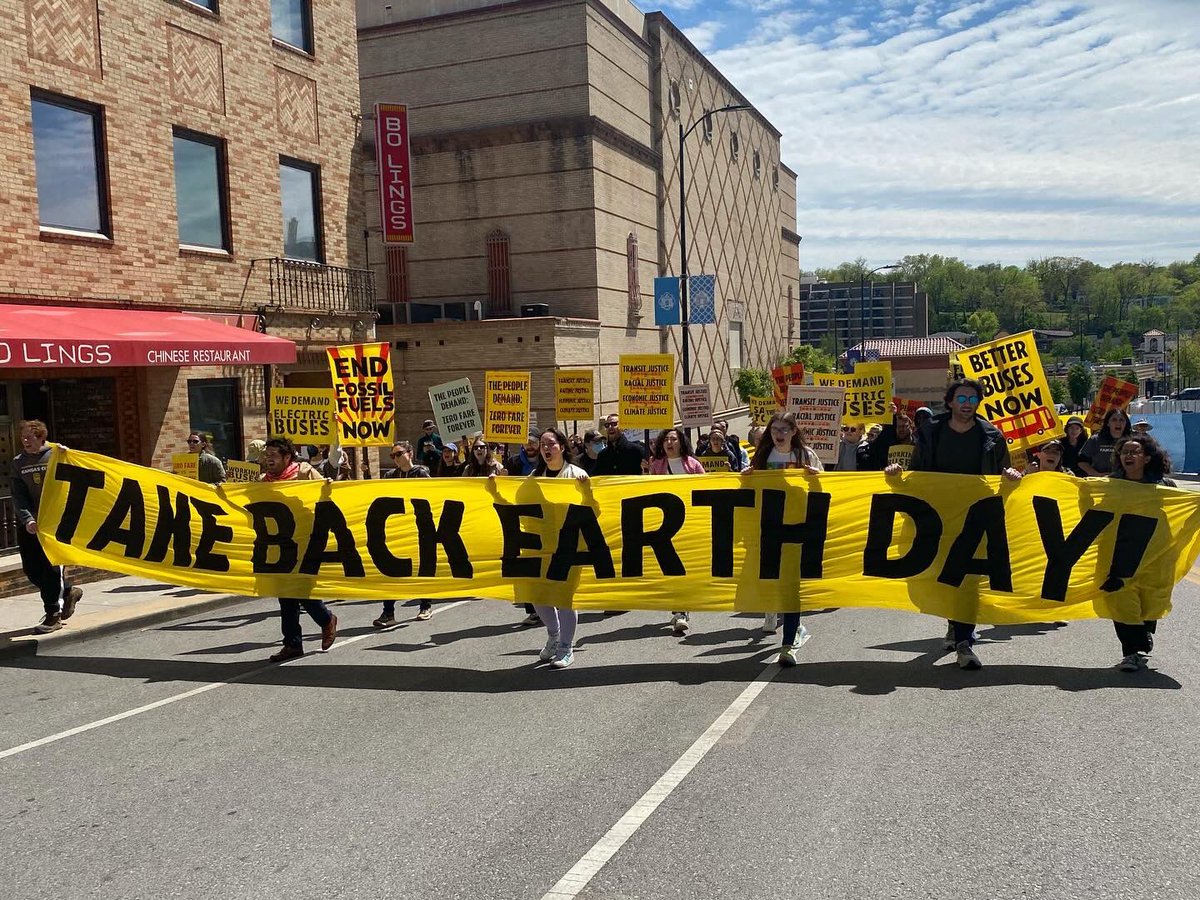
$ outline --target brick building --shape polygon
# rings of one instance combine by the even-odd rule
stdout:
[[[686,139],[688,271],[716,274],[716,324],[691,326],[692,382],[708,382],[717,410],[739,405],[730,383],[737,367],[770,365],[788,348],[790,307],[799,276],[794,173],[780,163],[779,133],[663,14],[643,14],[626,0],[457,0],[453,3],[359,0],[359,52],[364,116],[379,102],[405,103],[409,107],[416,239],[411,248],[384,248],[379,236],[378,196],[373,162],[367,164],[365,181],[369,259],[379,295],[379,335],[392,340],[399,390],[399,432],[412,435],[428,411],[428,386],[467,374],[476,385],[488,367],[533,371],[533,407],[540,424],[554,421],[553,369],[590,366],[597,374],[597,416],[616,410],[618,355],[635,352],[680,352],[681,329],[654,326],[653,279],[680,273],[679,124],[689,127],[709,111],[736,104],[747,109],[712,116]]]
[[[909,400],[919,400],[936,410],[944,407],[944,396],[950,373],[950,356],[966,349],[966,345],[947,337],[935,337],[870,339],[856,344],[847,352],[859,358],[891,362],[896,395]],[[839,368],[845,368],[847,354],[843,353],[839,358]]]
[[[357,137],[360,124],[353,0],[228,0],[0,0],[0,260],[0,454],[14,455],[14,421],[37,417],[49,421],[53,439],[146,464],[165,466],[193,427],[213,431],[220,454],[242,459],[246,441],[264,435],[264,384],[329,382],[323,347],[368,336],[373,328],[373,294],[362,239]]]
[[[840,350],[857,341],[875,338],[922,338],[928,336],[928,300],[926,292],[918,290],[914,282],[820,282],[802,279],[799,288],[799,329],[798,342],[819,345],[829,336]]]

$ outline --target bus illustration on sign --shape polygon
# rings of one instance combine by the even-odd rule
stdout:
[[[993,424],[1005,435],[1007,442],[1012,443],[1035,434],[1040,435],[1054,426],[1053,414],[1048,407],[1042,406],[1018,415],[998,420]]]

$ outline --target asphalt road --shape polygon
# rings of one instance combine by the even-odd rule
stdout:
[[[1055,898],[1200,898],[1200,860],[1198,585],[1186,580],[1176,591],[1176,611],[1162,626],[1152,671],[1129,676],[1112,668],[1120,655],[1109,622],[984,629],[983,672],[963,673],[939,650],[943,626],[930,618],[868,609],[808,614],[812,635],[795,670],[768,665],[778,641],[757,634],[758,616],[697,615],[686,639],[674,638],[659,614],[584,615],[574,666],[561,672],[533,665],[545,632],[516,628],[521,613],[488,600],[438,605],[434,619],[372,634],[376,604],[338,603],[343,638],[330,653],[264,667],[279,638],[273,603],[258,600],[202,617],[74,645],[0,666],[0,895],[8,900],[83,898],[542,898],[558,884],[558,898]]]

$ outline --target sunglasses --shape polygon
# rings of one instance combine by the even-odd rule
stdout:
[[[960,395],[955,396],[955,400],[960,404],[977,404],[980,398],[976,395]]]
[[[188,439],[187,442],[189,444],[200,444],[201,442],[200,440],[192,439]]]
[[[405,455],[409,452],[401,450],[402,451],[397,451],[390,454],[393,459],[398,458],[401,456]]]

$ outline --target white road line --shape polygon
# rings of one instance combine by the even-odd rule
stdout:
[[[576,897],[693,769],[738,719],[750,704],[781,670],[777,665],[769,665],[726,709],[695,742],[668,770],[575,865],[543,896],[541,900],[569,900]]]
[[[1,760],[111,724],[232,684],[240,682],[288,663],[270,663],[220,682],[211,683],[129,710],[8,749],[0,751]],[[380,634],[395,630],[393,627],[340,640],[331,647],[328,653]],[[471,600],[462,600],[439,606],[435,617]]]

